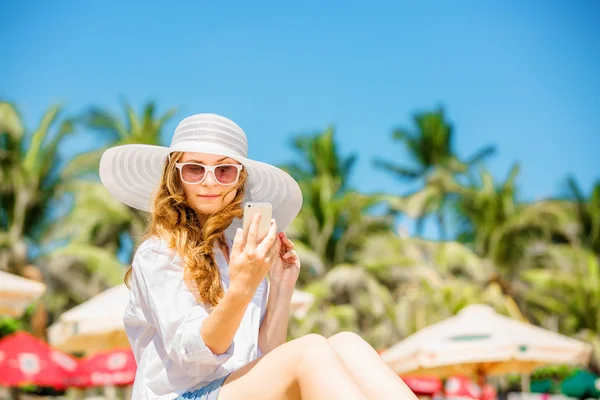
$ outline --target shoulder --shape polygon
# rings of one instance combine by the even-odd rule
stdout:
[[[141,242],[137,250],[136,250],[132,266],[134,271],[138,270],[142,270],[145,272],[153,271],[157,272],[161,270],[169,269],[173,269],[177,270],[182,267],[180,258],[175,250],[170,248],[166,240],[158,237],[150,237]]]
[[[157,236],[153,236],[146,238],[141,242],[136,251],[135,255],[154,254],[161,255],[173,258],[177,257],[178,255],[176,250],[171,248],[166,240]]]

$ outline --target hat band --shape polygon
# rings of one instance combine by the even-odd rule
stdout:
[[[239,152],[232,148],[219,143],[209,142],[203,142],[195,140],[185,141],[179,142],[171,146],[170,149],[172,151],[191,152],[215,154],[220,155],[232,157],[240,157],[247,158],[247,155]]]

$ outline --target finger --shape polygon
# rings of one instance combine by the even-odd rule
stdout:
[[[269,250],[266,257],[269,261],[270,260],[276,257],[274,256],[277,255],[279,251],[278,249],[277,242],[276,242]]]
[[[283,233],[282,241],[288,249],[289,250],[291,250],[295,248],[295,246],[293,242]]]
[[[258,232],[261,217],[261,213],[256,213],[251,222],[246,240],[246,244],[245,248],[252,250],[256,249]]]
[[[266,236],[258,246],[256,249],[258,254],[267,254],[267,251],[272,247],[275,242],[276,238],[277,227],[276,223],[274,219],[271,220],[271,225],[268,232]]]
[[[231,256],[235,256],[239,255],[242,251],[243,245],[243,232],[241,228],[237,228],[235,234],[232,247]]]
[[[280,256],[282,257],[288,250],[286,245],[280,240],[277,241],[280,243],[279,253],[279,257]]]
[[[274,260],[276,260],[278,257],[277,249],[275,245],[273,245],[270,249],[269,248],[264,256],[265,263],[266,262],[272,264]],[[260,255],[260,246],[257,250],[257,254]]]
[[[293,250],[289,250],[291,251],[287,251],[282,257],[283,260],[287,262],[289,262],[294,261],[298,259],[297,253]]]
[[[274,250],[275,254],[280,254],[282,250],[282,246],[281,239],[280,241],[277,237],[272,247]]]

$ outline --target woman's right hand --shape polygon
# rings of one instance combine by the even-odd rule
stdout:
[[[279,250],[280,242],[277,238],[277,229],[276,222],[272,219],[269,231],[263,240],[258,243],[258,231],[261,214],[256,214],[253,219],[249,228],[247,237],[244,245],[243,230],[238,228],[236,232],[230,256],[229,271],[230,286],[229,291],[251,298],[261,281],[265,278],[271,267],[274,261],[279,255]]]

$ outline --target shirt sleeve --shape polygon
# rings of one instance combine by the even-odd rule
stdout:
[[[176,253],[168,248],[162,242],[155,240],[153,244],[142,247],[137,251],[132,265],[132,284],[137,292],[142,310],[147,320],[156,328],[161,339],[168,357],[182,369],[191,375],[197,374],[208,366],[218,367],[227,361],[233,355],[234,343],[222,354],[215,354],[207,347],[202,338],[200,332],[203,321],[209,314],[206,308],[197,302],[194,296],[184,282],[183,268],[180,263],[175,260]]]

